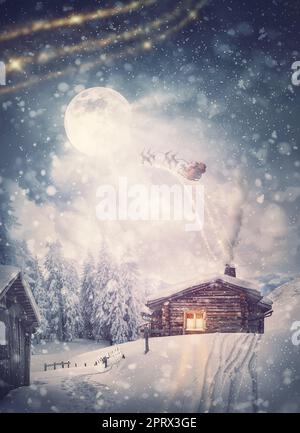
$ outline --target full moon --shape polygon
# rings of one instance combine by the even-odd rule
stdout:
[[[127,144],[130,134],[130,128],[131,108],[129,102],[119,93],[113,89],[102,87],[95,87],[84,90],[73,98],[66,109],[64,123],[67,136],[69,140],[75,148],[86,155],[104,157],[113,155],[122,147]]]

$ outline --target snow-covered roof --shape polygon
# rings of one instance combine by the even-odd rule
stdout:
[[[17,268],[17,267],[5,265],[0,265],[0,295],[5,290],[7,286],[15,280],[18,276],[21,270]]]
[[[263,298],[260,302],[268,305],[271,306],[273,305],[273,301],[268,297],[263,297]]]
[[[25,278],[21,275],[21,277],[24,289],[27,296],[31,305],[33,311],[36,317],[37,323],[40,323],[41,321],[41,316],[39,310],[29,285]]]
[[[200,286],[218,281],[222,281],[229,284],[243,289],[246,293],[255,297],[265,304],[265,300],[260,293],[256,288],[253,283],[234,277],[223,274],[217,275],[205,280],[194,279],[171,286],[165,290],[158,293],[152,296],[148,297],[147,301],[150,303],[154,301],[159,301],[172,296],[183,291],[188,290],[194,287]]]
[[[150,315],[152,314],[152,310],[147,307],[147,306],[143,304],[140,308],[141,315],[142,314]]]
[[[0,299],[5,294],[20,275],[21,277],[22,286],[24,290],[27,300],[28,298],[29,304],[26,308],[27,310],[30,309],[30,313],[34,314],[37,323],[41,322],[41,318],[38,307],[36,303],[29,285],[26,280],[23,276],[20,269],[16,267],[12,266],[4,265],[0,265]]]

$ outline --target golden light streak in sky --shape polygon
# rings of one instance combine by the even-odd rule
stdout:
[[[30,56],[15,57],[10,60],[7,66],[7,72],[22,72],[28,64],[46,64],[58,58],[66,55],[70,55],[83,52],[87,53],[98,50],[114,44],[117,42],[127,42],[141,36],[149,34],[153,31],[158,29],[162,26],[170,23],[179,17],[182,13],[182,9],[176,7],[172,12],[168,12],[154,20],[144,27],[139,25],[131,30],[128,30],[121,33],[113,33],[108,36],[101,39],[90,39],[75,45],[71,45],[56,49],[51,50],[48,52],[40,52]],[[191,4],[192,0],[187,0],[186,4],[187,9]]]
[[[77,26],[85,23],[91,21],[99,20],[115,16],[121,14],[125,14],[137,10],[142,7],[149,6],[155,3],[158,0],[135,0],[124,6],[117,6],[112,8],[98,9],[95,11],[86,13],[72,14],[66,17],[49,20],[43,20],[35,21],[26,25],[18,26],[11,30],[8,30],[0,35],[0,42],[10,41],[19,37],[24,36],[31,35],[38,32],[53,30],[64,27]]]
[[[154,48],[156,44],[158,44],[162,42],[172,35],[178,32],[198,17],[199,10],[205,5],[206,1],[204,0],[197,3],[187,14],[187,15],[176,24],[170,27],[165,31],[154,37],[145,39],[136,45],[126,48],[121,51],[111,54],[106,54],[99,59],[99,60],[81,63],[80,68],[84,68],[85,70],[89,70],[97,66],[105,66],[108,62],[116,60],[117,61],[128,56],[137,55]],[[51,72],[44,75],[37,75],[15,85],[7,86],[0,88],[0,95],[3,95],[13,93],[47,81],[60,78],[74,72],[78,68],[72,67],[68,67],[62,70]]]

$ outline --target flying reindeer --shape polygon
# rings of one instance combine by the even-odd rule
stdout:
[[[156,160],[156,156],[155,153],[151,152],[150,148],[147,153],[150,160],[150,164],[152,165],[155,161]]]
[[[140,156],[143,164],[147,162],[148,163],[152,166],[155,161],[155,154],[150,151],[150,149],[148,149],[146,153],[145,149],[144,149]]]
[[[202,162],[196,161],[187,161],[183,159],[177,159],[177,153],[172,153],[172,151],[169,151],[156,155],[149,149],[145,152],[145,147],[141,155],[142,163],[147,163],[152,166],[152,165],[161,166],[169,169],[174,170],[179,174],[188,180],[192,181],[196,181],[200,180],[202,176],[206,171],[206,164]]]
[[[170,169],[172,167],[172,163],[174,163],[176,165],[178,161],[176,158],[177,153],[173,153],[172,155],[171,151],[169,151],[164,153],[164,158],[167,163]]]
[[[174,163],[176,165],[177,164],[179,160],[176,158],[177,154],[178,153],[173,153],[172,155],[171,153],[169,160],[170,158],[170,162],[171,164]]]
[[[141,156],[141,160],[142,164],[145,164],[146,162],[150,164],[151,165],[152,165],[152,161],[150,156],[149,153],[149,149],[146,154],[145,149],[145,147],[143,151],[140,155]]]

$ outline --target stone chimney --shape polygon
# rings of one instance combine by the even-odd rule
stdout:
[[[224,274],[232,277],[236,277],[236,270],[234,266],[235,265],[226,264],[225,266],[225,270]]]

